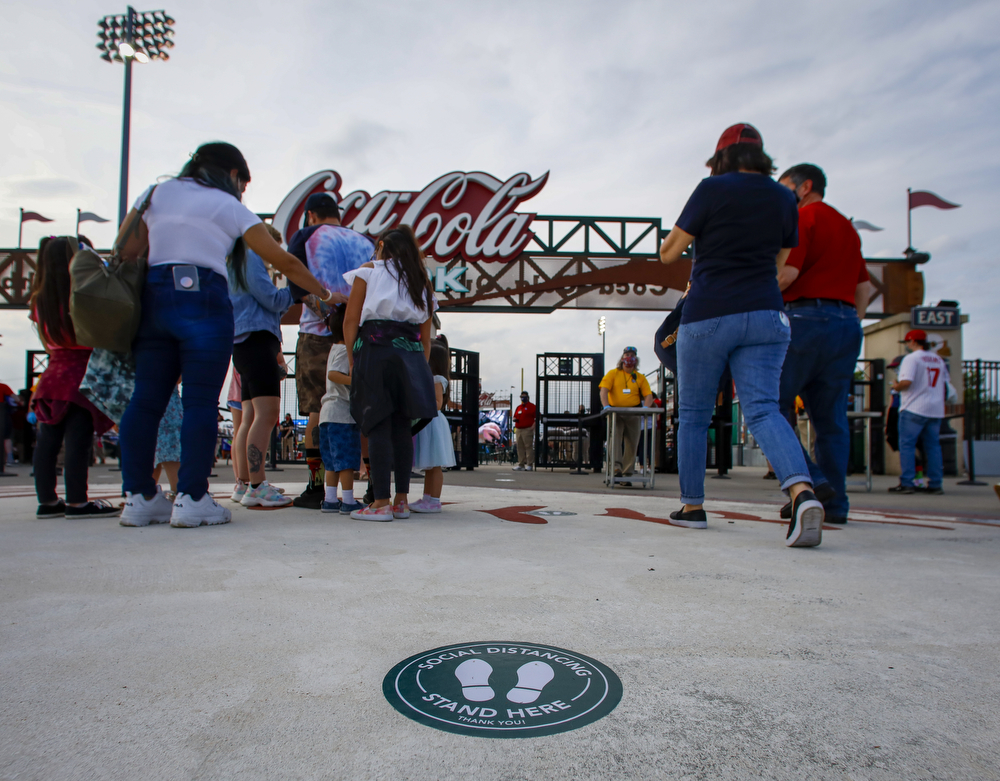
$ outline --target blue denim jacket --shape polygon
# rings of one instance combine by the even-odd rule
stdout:
[[[247,292],[238,288],[233,272],[229,271],[230,298],[233,306],[234,326],[234,335],[238,336],[256,331],[270,331],[281,341],[280,318],[293,304],[293,292],[287,288],[277,289],[272,281],[260,256],[247,248],[246,255],[246,266]]]

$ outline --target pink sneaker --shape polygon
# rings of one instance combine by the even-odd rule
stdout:
[[[422,498],[409,507],[411,511],[417,513],[442,513],[442,506],[440,500],[433,498]]]
[[[393,505],[391,509],[393,518],[398,519],[406,519],[410,517],[410,508],[406,500],[404,500],[397,505]]]
[[[386,522],[390,522],[394,519],[392,507],[388,505],[377,509],[373,505],[361,509],[352,511],[350,515],[352,519],[369,521]]]

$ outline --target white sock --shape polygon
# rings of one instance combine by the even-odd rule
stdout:
[[[353,489],[342,489],[342,498],[343,503],[350,505],[355,503],[354,494]]]
[[[333,503],[337,501],[337,486],[325,486],[325,501]]]
[[[426,502],[430,501],[431,502],[435,501],[439,501],[437,498],[430,495],[424,492],[423,497],[423,501]]]

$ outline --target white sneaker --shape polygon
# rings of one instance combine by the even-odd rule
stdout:
[[[514,467],[513,466],[512,471],[525,471],[526,469],[527,468],[521,465],[518,465]]]
[[[161,488],[157,486],[155,495],[147,501],[141,493],[137,494],[127,493],[124,507],[120,516],[120,525],[130,527],[142,527],[152,524],[168,523],[171,519],[172,511],[171,503],[162,492]]]
[[[239,504],[249,489],[249,485],[241,480],[238,480],[234,487],[233,492],[230,498],[233,503]]]
[[[292,504],[292,498],[283,495],[278,489],[271,485],[265,480],[256,488],[248,487],[243,496],[240,504],[245,507],[253,507],[257,506],[270,507],[277,507],[286,506]]]
[[[189,528],[204,525],[212,525],[229,523],[232,518],[231,511],[218,504],[208,492],[200,500],[195,501],[187,493],[179,493],[174,502],[170,523],[172,527]]]
[[[532,465],[529,465],[525,467],[525,471],[533,471],[533,469],[534,469]]]

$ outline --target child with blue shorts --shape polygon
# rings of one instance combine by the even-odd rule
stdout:
[[[343,323],[346,306],[342,304],[335,307],[326,320],[334,340],[327,361],[326,393],[322,398],[319,439],[320,453],[326,474],[325,498],[321,505],[322,512],[327,513],[339,512],[348,516],[352,511],[362,509],[363,505],[355,500],[353,490],[354,472],[360,468],[361,458],[360,433],[350,413],[350,367],[344,337]],[[341,491],[341,499],[337,498],[338,480]]]

